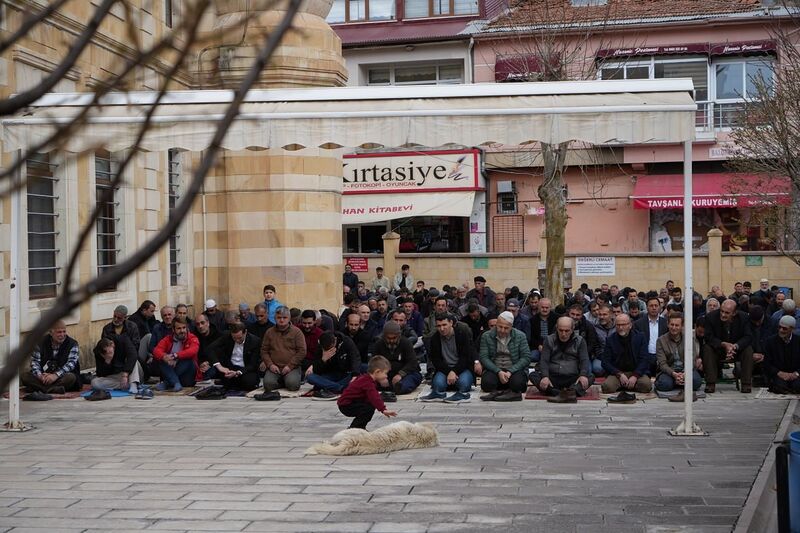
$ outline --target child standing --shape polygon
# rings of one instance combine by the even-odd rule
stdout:
[[[364,429],[371,420],[376,410],[380,411],[385,417],[395,417],[398,413],[387,410],[375,384],[386,381],[391,366],[388,360],[382,356],[375,356],[369,360],[366,373],[352,380],[342,393],[337,402],[341,413],[348,417],[354,417],[350,427]]]

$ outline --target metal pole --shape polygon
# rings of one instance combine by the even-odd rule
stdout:
[[[21,192],[18,188],[11,194],[11,220],[10,253],[10,292],[9,309],[10,313],[9,330],[9,346],[8,355],[19,346],[20,333],[19,312],[20,305],[19,284],[19,261],[21,228],[20,223],[21,210],[20,199]],[[9,410],[8,421],[1,429],[8,431],[23,431],[30,428],[20,422],[19,379],[16,375],[9,385]],[[14,181],[15,185],[21,182],[21,172],[17,171]],[[21,151],[17,151],[17,156],[21,158]]]
[[[778,533],[789,533],[790,529],[790,504],[788,463],[789,451],[789,444],[781,444],[775,448],[775,469],[777,492],[777,511]]]
[[[689,304],[684,303],[684,421],[669,433],[675,436],[696,436],[707,435],[693,422],[693,379],[694,361],[693,342],[694,338],[693,325],[693,311],[691,303],[694,290],[693,284],[692,193],[692,140],[684,141],[684,188],[683,205],[684,227],[684,271],[685,281],[684,302],[688,300]]]

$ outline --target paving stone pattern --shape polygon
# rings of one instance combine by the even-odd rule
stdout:
[[[22,404],[22,419],[38,428],[23,434],[0,433],[0,531],[93,532],[153,530],[199,532],[203,531],[478,532],[713,532],[731,531],[789,402],[760,401],[726,388],[695,406],[696,418],[710,438],[674,438],[666,433],[682,419],[683,405],[655,399],[629,406],[611,406],[602,401],[555,406],[539,400],[510,403],[428,404],[406,401],[394,404],[403,420],[434,422],[440,433],[441,447],[361,457],[304,457],[304,449],[347,426],[334,403],[292,399],[274,403],[235,398],[219,401],[198,401],[188,397],[158,397],[150,402],[123,398],[106,401],[63,400]],[[378,414],[370,427],[389,423]]]

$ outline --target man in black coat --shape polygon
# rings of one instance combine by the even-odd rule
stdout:
[[[101,333],[102,338],[113,338],[117,336],[125,336],[130,340],[131,344],[138,353],[141,335],[137,325],[132,321],[127,318],[128,310],[126,306],[122,305],[117,305],[113,312],[112,320],[103,327]]]
[[[158,322],[154,315],[156,307],[155,303],[150,300],[144,300],[136,312],[129,316],[129,320],[133,322],[137,327],[140,337],[143,337],[148,334],[152,333],[152,329]],[[138,350],[139,346],[135,346]]]
[[[210,366],[216,369],[226,389],[250,391],[256,389],[259,384],[259,376],[258,371],[261,360],[261,339],[251,334],[247,333],[245,325],[240,322],[231,324],[229,333],[224,335],[212,344],[207,351],[207,355]]]
[[[361,357],[355,343],[350,337],[341,333],[324,332],[320,337],[311,366],[311,372],[307,377],[307,382],[315,387],[313,398],[321,400],[334,400],[350,382],[352,377],[360,373]],[[355,319],[358,315],[353,313],[349,318]]]
[[[769,390],[774,393],[781,394],[791,393],[796,394],[800,393],[800,336],[794,335],[793,331],[796,325],[796,320],[792,317],[787,315],[780,319],[778,327],[778,334],[767,339],[764,343],[765,352],[764,365],[764,370],[769,382]]]
[[[429,360],[435,369],[431,384],[431,392],[420,400],[425,401],[444,401],[448,403],[457,403],[470,401],[470,391],[474,382],[474,371],[478,360],[477,353],[472,338],[472,332],[469,327],[461,323],[456,323],[453,317],[445,313],[439,313],[435,316],[437,332],[431,336]],[[447,398],[445,391],[449,388],[455,388],[456,392]]]
[[[749,317],[746,313],[736,310],[736,302],[729,299],[723,302],[720,308],[706,315],[705,336],[705,344],[702,351],[703,357],[703,367],[705,375],[707,393],[714,393],[720,363],[737,361],[741,363],[740,389],[741,393],[749,393],[752,389],[753,358],[752,333]]]
[[[139,364],[137,352],[127,336],[123,335],[105,336],[99,341],[94,350],[96,371],[96,377],[90,382],[93,390],[124,390],[134,394],[138,393],[138,387],[141,380],[141,368]]]

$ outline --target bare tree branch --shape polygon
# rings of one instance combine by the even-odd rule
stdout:
[[[165,225],[142,247],[130,256],[78,288],[57,299],[54,306],[45,312],[16,349],[6,358],[6,363],[0,371],[0,390],[5,390],[11,380],[15,377],[26,357],[56,321],[66,316],[74,309],[97,293],[99,288],[115,284],[126,277],[158,251],[178,228],[189,211],[208,173],[214,164],[225,135],[238,114],[242,103],[289,28],[303,0],[290,0],[285,16],[269,36],[241,84],[235,91],[235,95],[224,116],[219,122],[213,138],[203,155],[186,192],[172,211]]]
[[[112,179],[110,186],[104,189],[102,195],[97,201],[88,221],[84,224],[68,263],[64,280],[64,295],[71,293],[72,277],[85,242],[93,230],[97,220],[104,206],[113,199],[114,190],[122,183],[125,170],[133,159],[140,151],[141,144],[148,131],[153,117],[168,89],[173,78],[182,67],[197,38],[197,31],[203,16],[208,8],[209,0],[200,0],[192,11],[192,16],[188,17],[187,40],[185,44],[164,78],[155,100],[148,110],[133,146],[129,148],[126,155]]]
[[[7,49],[15,44],[20,39],[25,36],[38,24],[42,22],[60,9],[68,0],[56,0],[46,6],[43,10],[28,15],[18,29],[6,39],[0,41],[0,54],[4,53]]]
[[[71,46],[68,54],[64,59],[49,75],[33,88],[4,100],[0,100],[0,116],[10,115],[39,99],[50,91],[67,73],[74,65],[99,28],[100,24],[109,12],[111,8],[118,0],[103,0],[102,4],[96,8],[93,16],[76,42]]]

